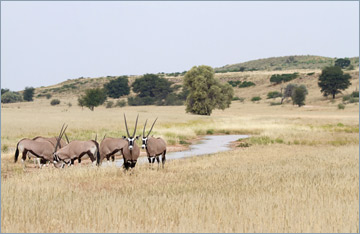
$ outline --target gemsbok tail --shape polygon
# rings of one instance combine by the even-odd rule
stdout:
[[[96,158],[97,166],[101,165],[100,164],[100,153],[99,146],[98,142],[94,141],[93,141],[95,144],[97,148]]]
[[[19,155],[19,151],[18,146],[21,141],[19,141],[16,147],[16,149],[14,161],[16,164]]]

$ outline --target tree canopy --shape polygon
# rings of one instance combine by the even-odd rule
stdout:
[[[33,101],[33,98],[35,89],[32,87],[26,87],[23,93],[23,99],[26,101]]]
[[[335,66],[341,67],[342,69],[349,66],[351,62],[349,59],[346,58],[342,59],[344,58],[340,58],[336,60],[335,61]]]
[[[161,102],[166,99],[169,94],[173,92],[173,88],[171,86],[173,83],[164,78],[160,78],[158,75],[152,74],[145,74],[142,78],[136,79],[132,86],[134,92],[137,93],[137,97],[128,99],[130,101],[129,106],[133,99],[138,99],[140,105],[148,105],[157,104]]]
[[[85,91],[85,95],[81,96],[78,100],[78,104],[81,106],[85,106],[89,108],[89,109],[93,111],[95,109],[93,108],[103,104],[106,100],[107,98],[106,93],[104,89],[96,88],[94,89],[89,89]]]
[[[130,88],[128,84],[128,77],[126,76],[122,76],[120,77],[115,79],[105,84],[104,83],[104,88],[108,96],[112,98],[118,98],[122,96],[127,95],[130,93]]]
[[[223,85],[217,80],[214,77],[214,70],[209,66],[202,65],[204,66],[195,66],[185,74],[184,81],[184,85],[189,91],[189,93],[186,102],[186,112],[202,115],[211,115],[212,111],[217,108],[223,110],[229,107],[234,93],[233,88],[227,83]]]
[[[322,71],[321,75],[319,77],[318,85],[321,89],[321,91],[326,98],[328,95],[332,95],[333,99],[334,99],[336,94],[341,93],[341,90],[345,90],[347,88],[351,85],[350,78],[352,77],[348,74],[344,74],[343,72],[339,66],[333,66],[329,67],[325,67]]]

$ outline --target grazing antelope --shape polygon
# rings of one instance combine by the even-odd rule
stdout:
[[[159,167],[160,160],[159,159],[159,155],[162,155],[162,166],[164,169],[164,165],[166,160],[165,154],[166,156],[166,145],[165,141],[161,138],[159,138],[149,137],[150,134],[153,128],[153,127],[157,120],[157,118],[156,118],[148,134],[145,137],[145,130],[147,122],[147,120],[146,120],[143,131],[142,142],[142,148],[146,150],[148,158],[149,163],[154,163],[156,158]]]
[[[111,157],[113,163],[115,160],[115,154],[118,152],[122,152],[123,148],[128,145],[127,140],[126,140],[122,138],[110,138],[112,137],[105,138],[105,135],[104,137],[100,144],[100,158],[98,162],[98,164],[101,164],[105,157],[107,158],[108,164],[110,164],[110,157]]]
[[[65,132],[65,136],[67,143],[68,145],[70,142]],[[80,157],[78,158],[77,159],[80,166],[81,164],[81,157]],[[72,159],[70,165],[74,165],[74,163],[76,159]],[[95,140],[97,143],[97,135],[96,133]]]
[[[124,163],[123,165],[126,170],[130,168],[134,168],[137,162],[137,160],[140,154],[140,149],[137,145],[135,141],[140,137],[138,136],[135,137],[138,119],[138,114],[136,119],[135,128],[132,136],[130,136],[127,125],[125,113],[124,112],[125,128],[126,126],[127,137],[123,135],[123,139],[126,139],[127,143],[122,149],[122,151]]]
[[[75,140],[77,141],[72,141],[64,147],[53,153],[53,160],[57,163],[61,162],[65,163],[69,166],[71,164],[72,160],[79,159],[86,154],[88,155],[93,163],[96,163],[96,158],[100,158],[99,148],[99,144],[94,140],[84,141],[79,141]],[[98,155],[95,159],[94,155],[96,154]],[[60,138],[58,141],[59,142]]]
[[[40,141],[24,138],[17,143],[14,161],[16,164],[20,151],[22,154],[22,160],[23,166],[25,169],[25,164],[24,162],[26,158],[26,155],[28,152],[34,155],[35,157],[54,163],[53,157],[53,153],[56,152],[57,148],[59,144],[58,141],[54,148],[54,146],[51,142],[46,140]],[[63,129],[64,129],[64,125],[63,125],[59,135],[59,139],[62,135]],[[64,131],[66,130],[67,126],[66,126]]]
[[[57,137],[53,137],[49,138],[40,136],[38,136],[32,139],[32,140],[40,142],[45,141],[49,141],[55,148],[55,146],[57,142]],[[34,164],[36,164],[36,160],[37,161],[40,168],[42,167],[42,165],[46,164],[47,161],[44,159],[38,158],[30,153],[28,153],[28,157],[30,161],[31,156],[34,157]],[[59,144],[59,148],[61,148],[65,146],[66,145],[65,141],[61,139]]]

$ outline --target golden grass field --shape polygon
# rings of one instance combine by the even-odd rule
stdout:
[[[332,103],[313,88],[309,90],[310,96],[306,106],[299,108],[290,104],[271,106],[265,100],[258,103],[234,101],[228,110],[215,110],[211,116],[198,116],[185,113],[185,106],[166,106],[128,107],[107,109],[103,107],[95,108],[95,112],[75,106],[76,98],[63,99],[62,103],[71,101],[73,106],[49,106],[49,100],[38,99],[33,103],[9,104],[1,106],[1,141],[3,151],[1,157],[1,232],[359,232],[359,104],[347,104],[343,111],[336,108],[341,98]],[[47,136],[57,135],[64,121],[69,125],[67,132],[70,139],[94,139],[96,132],[101,140],[104,135],[118,137],[125,133],[123,113],[126,113],[129,126],[133,126],[136,115],[139,114],[139,135],[147,117],[151,121],[160,116],[152,134],[165,138],[169,145],[179,145],[206,134],[250,134],[251,138],[242,141],[249,143],[250,147],[235,147],[232,151],[180,160],[167,161],[163,170],[151,169],[146,165],[139,165],[130,173],[118,168],[97,168],[89,166],[76,166],[59,170],[53,167],[38,169],[28,168],[23,171],[21,163],[13,163],[14,151],[17,141],[24,137]],[[352,79],[353,85],[346,93],[358,89],[358,81]],[[28,161],[27,167],[32,167],[32,161]]]

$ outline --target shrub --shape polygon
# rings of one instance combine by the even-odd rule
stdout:
[[[338,105],[338,109],[345,109],[345,105],[341,103],[339,104]]]
[[[118,78],[110,81],[109,83],[104,84],[104,88],[108,96],[114,98],[118,98],[122,96],[127,95],[130,93],[130,88],[128,84],[128,77],[126,76],[122,76]]]
[[[359,95],[359,91],[353,91],[351,95],[353,97],[357,97],[358,99]]]
[[[23,99],[26,101],[33,101],[33,97],[35,89],[32,87],[26,87],[23,93]]]
[[[241,84],[241,81],[228,81],[228,82],[232,87],[236,87]]]
[[[112,108],[114,104],[114,102],[112,101],[107,101],[106,104],[106,108]]]
[[[2,152],[7,153],[9,149],[8,145],[7,144],[3,144],[5,145],[2,145],[1,150]]]
[[[273,92],[269,92],[267,95],[267,99],[273,98],[282,97],[282,94],[280,92],[276,91],[271,91]]]
[[[246,81],[244,81],[237,87],[241,88],[250,87],[251,86],[255,86],[255,83]]]
[[[14,92],[8,91],[10,92],[5,92],[5,93],[1,95],[1,102],[4,103],[10,103],[21,102],[23,100],[21,95],[16,92]]]
[[[293,93],[292,97],[293,103],[298,105],[300,107],[304,105],[305,105],[306,92],[307,92],[306,90],[299,86],[300,87],[296,87]]]
[[[257,96],[253,97],[251,99],[252,102],[259,101],[261,100],[261,97]]]
[[[53,96],[51,94],[47,94],[44,96],[48,99],[49,99]]]
[[[115,105],[117,107],[122,107],[126,106],[126,101],[124,100],[118,100]]]
[[[55,99],[51,100],[50,104],[53,106],[56,105],[60,104],[60,100],[58,99]]]
[[[282,82],[287,82],[297,78],[299,75],[299,73],[295,72],[296,73],[288,74],[275,74],[271,76],[270,81],[272,83],[278,84]]]
[[[311,76],[315,74],[315,72],[310,72],[312,73],[307,73],[308,76]]]

